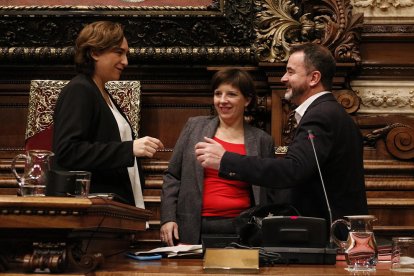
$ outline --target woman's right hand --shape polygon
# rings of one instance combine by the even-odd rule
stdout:
[[[174,246],[174,240],[179,240],[178,227],[177,223],[175,222],[167,222],[161,226],[160,233],[160,237],[161,241],[167,244],[167,246]]]
[[[148,136],[147,136],[140,138],[133,141],[133,150],[134,156],[139,157],[147,157],[151,158],[155,154],[158,149],[163,149],[164,147],[162,143],[159,139]]]

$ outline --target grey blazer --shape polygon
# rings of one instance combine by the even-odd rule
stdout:
[[[195,158],[195,147],[196,143],[203,141],[203,137],[214,137],[219,123],[218,117],[210,116],[200,116],[189,119],[181,133],[176,143],[173,154],[163,180],[161,199],[161,225],[167,222],[174,221],[178,224],[179,230],[180,242],[191,244],[196,244],[200,243],[202,200],[204,173],[204,169]],[[272,137],[264,131],[249,125],[245,123],[244,128],[246,155],[265,157],[270,157],[274,156],[274,146]],[[260,201],[263,203],[270,199],[276,190],[261,188],[253,186],[253,190],[256,202]]]

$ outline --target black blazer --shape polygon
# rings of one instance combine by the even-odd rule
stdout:
[[[258,183],[264,186],[279,188],[293,187],[295,191],[293,195],[293,204],[303,216],[321,217],[329,220],[329,215],[311,143],[308,138],[308,130],[312,130],[315,135],[314,141],[317,154],[333,215],[333,220],[346,215],[356,215],[368,213],[364,179],[363,156],[363,140],[359,129],[351,118],[330,92],[317,98],[309,107],[302,118],[285,157],[276,159],[247,156],[242,156],[232,153],[226,152],[222,158],[219,174],[224,177]]]
[[[54,117],[53,151],[55,155],[52,165],[53,169],[62,170],[86,170],[92,172],[90,193],[116,193],[134,205],[133,194],[127,168],[134,165],[133,141],[121,142],[118,125],[109,107],[102,96],[97,86],[89,76],[80,73],[70,81],[62,90],[55,106]],[[141,177],[141,185],[144,186],[143,177]],[[115,100],[111,101],[116,105]]]

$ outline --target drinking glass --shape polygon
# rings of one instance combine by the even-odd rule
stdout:
[[[392,242],[391,268],[392,271],[401,272],[409,272],[414,273],[414,237],[393,237]]]
[[[74,195],[77,197],[87,197],[89,194],[91,176],[91,172],[87,171],[70,171],[71,174],[72,172],[75,176],[75,180]]]

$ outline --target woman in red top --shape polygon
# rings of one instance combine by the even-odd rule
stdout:
[[[202,234],[235,233],[234,219],[242,211],[259,202],[264,203],[269,199],[269,194],[266,189],[252,188],[251,183],[223,179],[219,177],[217,170],[206,170],[196,161],[195,150],[195,145],[206,137],[213,138],[224,146],[227,150],[236,152],[241,154],[265,157],[273,156],[274,149],[273,140],[269,134],[246,123],[244,119],[244,112],[251,109],[256,101],[256,97],[253,80],[247,72],[237,69],[228,69],[216,73],[212,79],[212,90],[214,94],[214,106],[218,116],[202,116],[190,118],[181,133],[177,142],[164,179],[161,198],[161,222],[160,239],[172,247],[174,241],[189,244],[200,244]],[[252,190],[254,194],[253,200]]]

